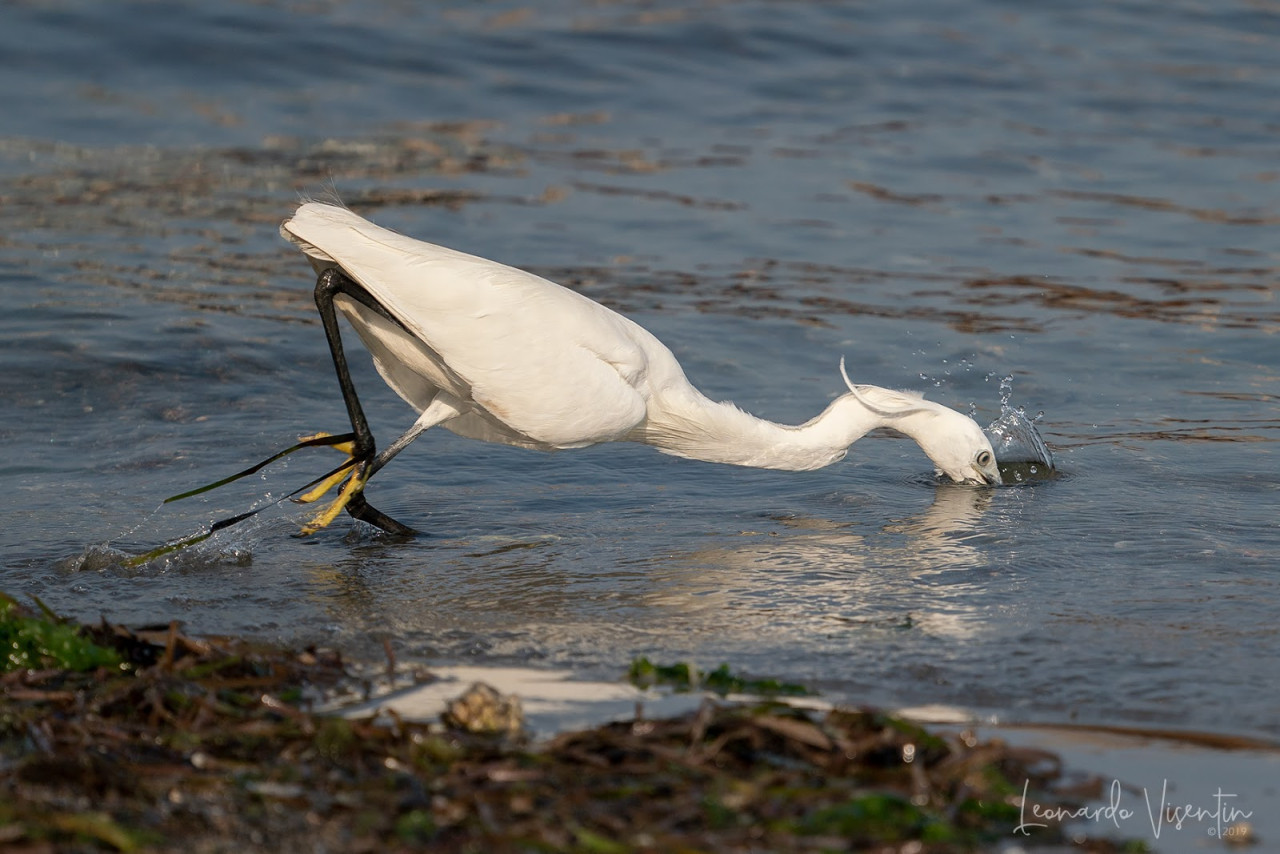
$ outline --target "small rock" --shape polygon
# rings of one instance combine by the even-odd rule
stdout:
[[[504,696],[491,686],[477,681],[458,698],[450,702],[440,718],[447,727],[468,732],[508,736],[513,737],[519,735],[523,726],[523,715],[519,698],[513,695]]]

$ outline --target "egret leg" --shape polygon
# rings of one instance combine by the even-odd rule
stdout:
[[[428,429],[461,414],[461,410],[452,396],[444,392],[439,392],[410,428],[374,459],[370,465],[370,477],[379,470],[420,435]]]
[[[365,483],[378,468],[376,445],[351,379],[341,337],[334,300],[337,295],[344,295],[387,317],[387,313],[365,289],[337,268],[328,268],[318,275],[314,296],[354,435],[351,454],[357,462],[348,482],[332,505],[316,517],[304,529],[304,533],[310,533],[330,523],[343,508],[353,517],[393,534],[410,535],[416,532],[379,511],[367,502],[363,494]]]
[[[363,494],[363,486],[372,476],[427,429],[460,414],[453,397],[441,392],[422,413],[412,426],[380,454],[363,464],[352,474],[336,500],[316,516],[303,528],[302,533],[308,535],[329,524],[344,507],[352,515],[391,533],[410,535],[416,532],[382,513],[368,504]],[[346,476],[345,470],[321,481],[316,488],[297,499],[303,502],[316,500]]]

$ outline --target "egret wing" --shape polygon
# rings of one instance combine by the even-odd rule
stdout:
[[[332,262],[365,288],[417,341],[400,343],[393,358],[419,363],[410,366],[463,400],[470,400],[516,432],[551,447],[576,447],[621,437],[643,420],[647,404],[642,389],[652,348],[666,349],[641,327],[581,295],[525,271],[406,237],[375,225],[342,207],[308,202],[281,229],[321,268]]]

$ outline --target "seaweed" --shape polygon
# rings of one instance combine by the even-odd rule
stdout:
[[[76,671],[84,671],[121,665],[121,659],[113,649],[97,645],[85,636],[80,627],[60,620],[37,599],[35,600],[42,612],[41,617],[30,614],[11,597],[0,592],[0,673],[22,668],[35,669],[49,666]]]
[[[723,663],[713,670],[704,673],[693,664],[682,662],[671,665],[656,665],[646,657],[642,656],[633,660],[628,672],[628,679],[634,685],[641,688],[664,686],[680,692],[705,690],[723,697],[733,694],[744,694],[768,697],[789,696],[806,696],[814,693],[803,685],[781,682],[775,679],[751,679],[734,674],[727,663]]]
[[[770,699],[742,704],[709,699],[690,715],[621,721],[531,744],[520,730],[518,701],[475,685],[437,721],[407,721],[389,713],[353,718],[318,711],[319,704],[358,690],[360,681],[337,651],[314,648],[295,651],[228,638],[191,638],[177,624],[135,629],[115,625],[77,626],[6,600],[1,616],[34,636],[33,622],[45,622],[93,645],[77,670],[40,652],[33,662],[0,675],[0,847],[31,851],[212,852],[247,850],[295,851],[572,852],[807,852],[852,850],[939,852],[981,850],[1011,836],[1025,783],[1041,803],[1072,803],[1051,793],[1062,769],[1053,755],[959,735],[940,735],[874,709],[803,710]],[[1018,844],[1067,844],[1060,828],[1048,827]],[[1114,842],[1090,841],[1088,851],[1120,850]]]

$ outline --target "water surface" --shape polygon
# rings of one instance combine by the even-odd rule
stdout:
[[[334,643],[375,658],[389,638],[402,660],[556,667],[611,680],[638,654],[814,683],[835,699],[890,703],[945,702],[1015,720],[1147,723],[1277,735],[1280,382],[1277,127],[1280,13],[1264,3],[920,3],[879,6],[820,3],[465,3],[8,4],[0,12],[0,41],[9,71],[0,82],[0,399],[5,400],[0,587],[76,616],[142,623],[183,619],[191,630]],[[1035,414],[1064,476],[1026,487],[984,490],[935,484],[924,456],[910,441],[869,436],[840,464],[815,473],[762,472],[681,461],[627,445],[546,456],[429,433],[376,478],[368,493],[376,506],[432,536],[401,543],[341,522],[305,540],[292,537],[306,511],[282,505],[181,555],[127,571],[104,548],[139,551],[291,490],[338,461],[330,450],[307,451],[225,491],[159,508],[164,497],[230,473],[317,429],[347,429],[312,300],[309,267],[275,232],[300,195],[333,192],[385,226],[537,271],[628,313],[668,342],[704,391],[781,422],[805,421],[840,391],[839,356],[857,381],[918,389],[987,423],[1000,414],[1002,379],[1012,377],[1011,403]],[[357,379],[377,435],[389,441],[413,416],[361,359]]]

